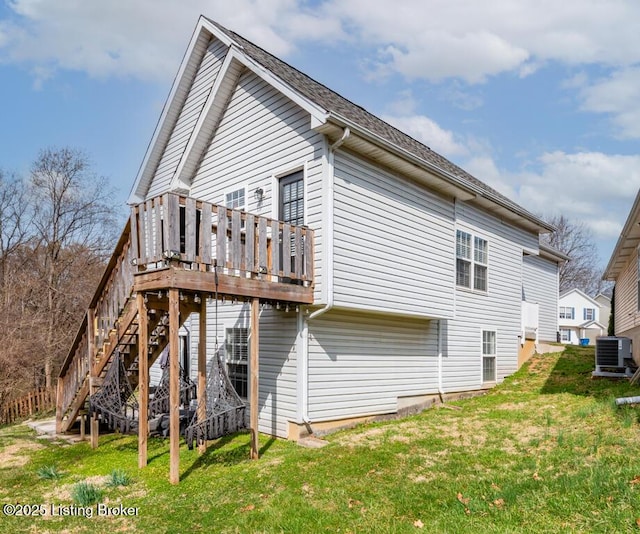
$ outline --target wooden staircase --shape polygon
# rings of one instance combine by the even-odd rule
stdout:
[[[183,324],[191,312],[200,312],[202,299],[216,295],[244,299],[258,298],[263,302],[302,304],[313,304],[313,230],[173,194],[166,194],[132,207],[131,215],[111,257],[66,359],[61,368],[57,385],[56,419],[58,432],[63,433],[70,429],[91,394],[97,391],[116,353],[124,354],[133,389],[138,385],[139,335],[139,310],[136,296],[142,293],[148,314],[148,361],[151,366],[168,344],[169,305],[168,290],[180,289],[179,325]]]

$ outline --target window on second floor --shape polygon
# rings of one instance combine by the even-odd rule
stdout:
[[[562,319],[574,319],[575,317],[575,308],[573,307],[560,307],[559,318]]]
[[[591,321],[595,320],[595,308],[584,308],[583,313],[583,319],[587,321]]]
[[[245,199],[246,195],[245,189],[246,188],[242,187],[238,189],[226,193],[225,198],[226,207],[233,209],[237,209],[244,210],[246,203]]]
[[[487,291],[488,283],[488,242],[484,239],[474,236],[459,229],[456,233],[456,285],[480,291]]]

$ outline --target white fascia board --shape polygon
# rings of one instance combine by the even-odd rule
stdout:
[[[216,103],[221,95],[221,88],[225,83],[229,81],[229,76],[234,76],[231,70],[231,65],[237,55],[234,51],[233,45],[226,55],[222,65],[192,133],[182,155],[175,173],[170,185],[170,191],[181,190],[189,190],[191,186],[191,182],[195,167],[199,162],[206,147],[202,137],[208,133],[203,131],[205,124],[209,123],[215,111],[214,103]],[[219,108],[218,119],[224,110]],[[228,99],[223,98],[224,102]]]
[[[233,63],[241,65],[250,70],[310,114],[312,123],[320,124],[325,122],[327,117],[326,111],[311,103],[254,61],[247,57],[236,44],[232,43],[198,120],[180,161],[170,186],[170,190],[188,190],[197,164],[206,148],[202,138],[205,126],[209,123],[212,116],[212,110],[216,110],[215,103],[219,104],[220,115],[224,111],[221,106],[220,97],[224,84],[235,76],[237,81],[237,73],[233,71]],[[228,95],[223,95],[224,104],[226,105]]]
[[[490,193],[456,176],[435,164],[421,158],[389,141],[381,136],[332,111],[327,119],[343,127],[349,127],[353,132],[391,152],[398,154],[406,160],[412,162],[418,166],[426,169],[452,184],[460,190],[470,194],[468,199],[484,199],[498,210],[503,210],[527,221],[535,227],[539,233],[554,231],[554,227],[540,219],[518,210],[518,206],[508,206],[498,199],[493,197]]]
[[[129,195],[128,204],[135,204],[143,201],[147,192],[141,190],[147,182],[147,189],[162,155],[163,150],[173,129],[173,121],[168,121],[168,116],[184,103],[175,98],[180,89],[184,92],[186,100],[187,85],[190,85],[192,76],[187,76],[187,69],[195,64],[195,71],[203,58],[194,56],[194,50],[202,39],[210,40],[212,32],[205,26],[206,20],[201,17],[197,24],[173,82],[172,87],[168,96],[139,170]],[[216,34],[216,37],[227,44],[228,39],[223,39]]]
[[[634,249],[637,245],[637,239],[629,239],[629,235],[636,224],[640,224],[640,190],[639,190],[634,201],[633,205],[615,246],[603,275],[604,280],[616,281],[618,277],[629,259],[629,256],[623,254],[624,249],[628,247]]]

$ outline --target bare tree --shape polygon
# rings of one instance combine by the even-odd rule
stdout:
[[[24,215],[26,203],[25,196],[25,189],[21,181],[14,176],[8,176],[0,168],[0,289],[6,285],[6,272],[9,259],[16,249],[24,244],[27,239],[29,226]]]
[[[79,262],[93,262],[108,250],[113,242],[114,211],[110,201],[113,195],[104,178],[96,176],[91,170],[88,158],[82,152],[68,148],[42,150],[31,169],[29,194],[32,205],[32,222],[37,243],[34,254],[40,277],[44,282],[46,298],[44,308],[47,314],[47,323],[45,337],[46,343],[43,360],[46,385],[52,385],[53,367],[61,362],[65,348],[56,335],[67,295],[63,291],[75,291],[73,286],[64,284]],[[76,253],[69,252],[75,247]]]
[[[602,280],[602,271],[599,265],[599,258],[596,245],[590,230],[584,223],[571,221],[562,214],[551,218],[547,221],[556,227],[556,232],[543,235],[543,241],[549,245],[569,256],[571,260],[563,264],[561,268],[559,278],[560,293],[576,288],[581,290],[589,295],[594,296],[598,293],[608,290],[607,283]]]

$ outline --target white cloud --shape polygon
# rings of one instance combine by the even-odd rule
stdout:
[[[383,71],[394,70],[410,78],[437,80],[452,76],[474,83],[483,81],[489,76],[509,70],[527,76],[543,62],[555,61],[571,65],[589,64],[630,65],[640,60],[640,4],[632,0],[566,0],[559,2],[548,0],[521,0],[514,2],[491,0],[480,2],[473,0],[397,0],[391,17],[388,4],[366,0],[330,0],[325,7],[360,34],[361,39],[388,53]]]
[[[399,116],[387,115],[383,115],[381,118],[394,126],[404,132],[425,144],[435,151],[448,157],[467,154],[468,150],[466,146],[454,136],[453,132],[444,129],[431,119],[422,115]]]
[[[537,161],[537,169],[513,173],[498,170],[493,161],[472,160],[464,166],[473,174],[532,212],[545,215],[562,214],[575,221],[583,221],[598,239],[616,239],[628,214],[630,203],[637,193],[640,182],[640,156],[610,155],[597,152],[568,153],[557,151],[542,154]]]
[[[95,2],[83,0],[58,0],[51,2],[36,0],[12,0],[8,5],[14,14],[0,23],[0,62],[25,65],[35,70],[51,72],[60,69],[83,71],[94,77],[122,76],[154,81],[170,79],[174,74],[199,15],[204,14],[218,21],[278,55],[290,54],[297,39],[313,40],[337,38],[341,31],[338,21],[315,15],[294,0],[237,0],[231,3],[220,0],[193,0],[184,3],[167,0],[150,0]]]
[[[582,101],[582,109],[586,111],[611,114],[613,123],[620,137],[627,138],[640,138],[640,67],[631,67],[613,72],[609,77],[598,79],[589,86],[583,88],[580,94]]]

